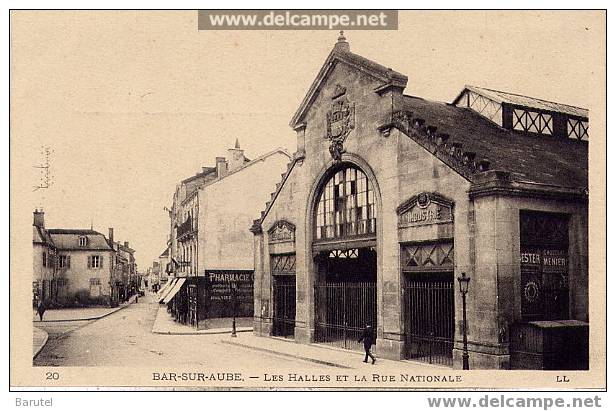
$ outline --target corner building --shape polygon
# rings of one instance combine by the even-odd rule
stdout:
[[[463,348],[462,301],[457,278],[464,273],[471,278],[467,295],[467,335],[471,369],[548,368],[587,368],[588,354],[588,110],[503,92],[467,86],[452,103],[433,102],[404,94],[408,77],[351,52],[347,40],[341,35],[290,123],[298,135],[295,157],[251,230],[255,240],[254,331],[256,335],[286,337],[305,344],[314,342],[361,350],[357,340],[366,322],[377,328],[376,354],[382,358],[415,360],[461,368]]]

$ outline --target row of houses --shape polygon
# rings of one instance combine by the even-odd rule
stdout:
[[[169,246],[160,254],[157,261],[153,261],[150,267],[148,267],[143,277],[144,281],[143,285],[153,292],[157,292],[168,283],[169,277],[169,261],[170,263],[169,254]]]
[[[480,87],[466,86],[451,103],[435,102],[405,93],[409,77],[352,52],[344,36],[340,36],[289,124],[297,134],[297,148],[293,156],[279,149],[252,160],[246,159],[238,144],[213,165],[179,183],[172,199],[167,268],[172,279],[159,296],[177,321],[205,328],[209,319],[233,315],[251,317],[255,335],[289,338],[303,344],[318,343],[359,350],[357,341],[366,323],[377,329],[377,354],[385,358],[416,360],[461,368],[467,357],[473,369],[544,368],[588,368],[588,109]]]
[[[138,289],[139,283],[134,255],[135,250],[130,247],[128,242],[115,242],[113,228],[109,228],[108,238],[93,229],[57,229],[45,227],[44,211],[36,209],[34,213],[33,226],[33,302],[35,306],[42,301],[48,306],[65,306],[108,305],[114,306],[126,300]]]

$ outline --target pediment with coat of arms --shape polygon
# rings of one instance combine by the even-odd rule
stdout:
[[[281,242],[295,242],[295,225],[289,222],[284,220],[280,220],[275,223],[268,231],[270,243]]]
[[[343,145],[348,135],[355,126],[355,105],[349,102],[346,96],[346,88],[338,84],[335,89],[332,96],[332,105],[327,114],[327,137],[331,143],[329,149],[330,153],[335,160],[340,161],[341,157],[345,150]]]

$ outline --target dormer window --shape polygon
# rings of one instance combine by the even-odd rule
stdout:
[[[87,237],[83,236],[80,236],[79,239],[79,246],[81,247],[85,247],[87,244]]]

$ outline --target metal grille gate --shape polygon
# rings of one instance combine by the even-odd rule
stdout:
[[[446,273],[432,280],[407,278],[404,288],[405,322],[405,358],[426,362],[433,364],[452,365],[453,340],[454,336],[454,300],[453,273]],[[444,276],[451,277],[452,280],[440,281]],[[436,277],[433,272],[429,275]]]
[[[295,276],[289,275],[274,276],[273,289],[274,304],[273,309],[273,324],[272,335],[290,338],[294,337],[295,320],[296,310],[296,291]]]
[[[363,350],[363,345],[357,341],[362,335],[365,325],[369,322],[376,330],[376,282],[337,282],[335,283],[324,283],[315,285],[315,341],[346,349]]]

